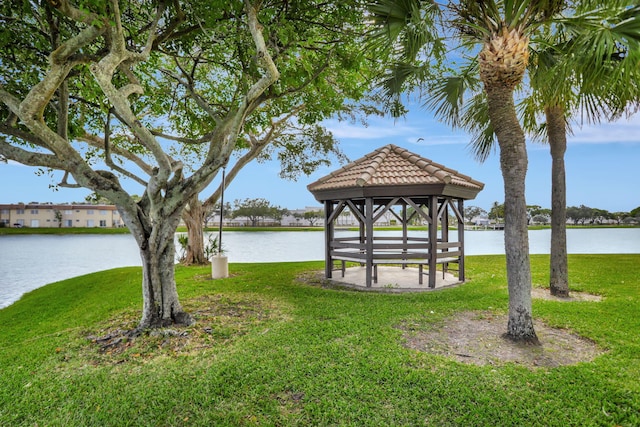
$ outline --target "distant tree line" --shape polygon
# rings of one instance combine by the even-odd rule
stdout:
[[[291,212],[285,208],[271,204],[268,200],[261,198],[252,199],[248,198],[242,200],[235,200],[233,208],[227,203],[224,210],[224,216],[231,218],[247,218],[254,227],[268,219],[278,222],[286,215],[291,215],[298,219],[305,219],[311,227],[317,225],[324,215],[322,210],[303,212],[305,213]],[[640,206],[628,212],[612,212],[602,209],[588,207],[584,205],[567,207],[567,218],[568,222],[580,225],[595,225],[615,222],[617,225],[640,223]],[[464,213],[466,221],[479,217],[485,217],[496,223],[504,223],[504,204],[495,201],[489,211],[477,206],[465,206]],[[538,205],[527,205],[527,216],[529,224],[549,224],[551,216],[551,209],[545,208]],[[217,204],[215,208],[207,217],[208,221],[221,210]]]
[[[584,205],[567,207],[566,214],[568,222],[580,225],[595,225],[614,222],[618,225],[640,223],[640,206],[628,212],[612,212],[602,209],[589,207]],[[480,207],[474,206],[469,206],[465,207],[465,217],[467,222],[476,217],[485,217],[495,222],[500,222],[504,221],[504,204],[494,202],[491,208],[488,212]],[[551,209],[543,208],[538,205],[527,205],[527,215],[529,223],[548,224],[551,216]]]
[[[307,221],[310,226],[315,226],[324,216],[322,210],[312,211],[307,211],[303,213],[296,212],[292,212],[285,208],[275,205],[263,198],[247,198],[240,200],[235,200],[233,206],[227,203],[225,205],[223,215],[228,218],[243,218],[247,219],[252,227],[256,227],[267,220],[271,220],[275,222],[280,222],[284,216],[291,215],[298,220],[303,219]],[[218,204],[205,216],[206,226],[220,211],[220,205]]]

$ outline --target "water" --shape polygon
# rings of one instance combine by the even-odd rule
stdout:
[[[127,266],[140,266],[141,262],[137,246],[131,235],[22,235],[10,236],[2,235],[0,239],[0,308],[5,307],[18,299],[24,293],[53,282],[97,271]],[[223,237],[223,247],[231,263],[255,262],[311,261],[324,259],[324,232],[224,232]],[[596,229],[567,229],[567,244],[569,253],[640,253],[640,228],[614,229],[610,228]],[[465,231],[466,255],[504,254],[504,231]],[[530,254],[549,254],[550,242],[550,229],[529,231]],[[399,235],[397,231],[376,231],[377,236]],[[457,235],[455,231],[450,234],[450,240],[455,242]],[[337,235],[353,235],[353,232],[339,231]],[[420,235],[416,231],[410,235]]]

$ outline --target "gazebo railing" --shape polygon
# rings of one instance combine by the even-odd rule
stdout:
[[[428,264],[430,257],[429,239],[425,238],[407,237],[405,241],[402,237],[374,237],[371,259],[374,264],[400,264],[404,265],[415,264]],[[368,257],[366,251],[368,246],[366,242],[361,242],[360,237],[343,237],[334,239],[330,244],[330,252],[331,260],[358,262],[365,265]],[[462,254],[462,242],[438,242],[436,248],[436,264],[457,263]]]

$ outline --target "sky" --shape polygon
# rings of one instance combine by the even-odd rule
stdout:
[[[640,113],[628,119],[622,119],[614,123],[586,126],[573,125],[573,135],[569,135],[565,159],[567,179],[567,206],[584,205],[613,212],[627,212],[640,206]],[[452,130],[432,117],[430,113],[415,108],[404,119],[370,118],[367,126],[330,120],[324,123],[334,134],[345,154],[353,161],[387,144],[394,144],[473,178],[486,184],[475,200],[466,201],[465,206],[477,206],[488,211],[494,202],[503,203],[504,197],[498,151],[494,152],[484,163],[477,162],[467,147],[470,137],[463,132]],[[263,198],[275,205],[292,210],[320,206],[307,189],[307,185],[343,166],[336,161],[329,167],[323,167],[310,176],[302,176],[296,182],[279,178],[279,163],[274,162],[248,164],[230,185],[225,193],[225,202],[248,198]],[[7,164],[0,163],[0,204],[39,202],[82,202],[90,192],[84,189],[59,188],[56,192],[50,188],[61,176],[36,175],[36,169],[11,162]],[[551,159],[548,145],[537,142],[528,142],[528,170],[526,184],[526,200],[528,205],[538,205],[544,208],[551,208]],[[142,194],[142,188],[133,184],[126,187],[132,194]],[[219,175],[212,184],[221,182]]]

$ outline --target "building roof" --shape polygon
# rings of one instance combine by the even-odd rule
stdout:
[[[375,197],[424,196],[436,195],[449,196],[464,199],[473,199],[483,189],[484,184],[445,166],[411,152],[390,143],[312,183],[307,187],[318,201],[335,199]]]

